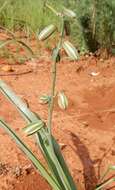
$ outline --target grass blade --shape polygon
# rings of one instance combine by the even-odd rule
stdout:
[[[0,14],[6,6],[8,2],[6,0],[0,8]]]
[[[34,53],[32,49],[24,42],[20,40],[15,39],[16,41],[17,42],[23,46],[24,48],[30,52],[33,57],[34,55]]]
[[[15,38],[11,39],[8,39],[3,42],[0,44],[0,48],[2,48],[6,46],[11,43],[16,43],[21,44],[24,48],[25,50],[29,50],[27,51],[32,55],[30,56],[34,56],[34,53],[30,47],[24,42]]]

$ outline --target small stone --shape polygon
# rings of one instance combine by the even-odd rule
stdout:
[[[104,62],[104,58],[103,60],[101,57],[100,62]]]
[[[83,121],[82,124],[83,127],[88,127],[89,125],[87,121]]]
[[[61,150],[63,150],[67,145],[63,143],[59,143]]]
[[[25,165],[24,169],[27,175],[30,174],[33,168],[31,164],[26,166]]]
[[[87,54],[84,56],[87,58],[90,56]]]
[[[17,166],[13,169],[13,171],[12,172],[15,177],[17,178],[21,176],[22,175],[22,171],[21,167]]]
[[[6,65],[2,67],[1,70],[7,72],[13,72],[14,70],[11,65]]]

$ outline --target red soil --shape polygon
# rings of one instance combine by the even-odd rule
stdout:
[[[62,151],[75,182],[79,185],[79,190],[93,190],[103,172],[107,169],[108,165],[115,165],[115,58],[110,58],[107,60],[99,60],[92,56],[87,58],[85,57],[80,60],[81,61],[75,62],[62,61],[58,66],[57,83],[56,91],[64,90],[69,99],[69,108],[65,111],[61,111],[56,104],[53,116],[53,133],[60,145],[63,144]],[[42,190],[40,189],[49,190],[50,188],[45,181],[35,170],[28,160],[4,131],[3,129],[0,129],[0,190]],[[15,92],[28,102],[30,108],[41,116],[46,122],[47,118],[47,105],[41,105],[39,102],[39,97],[44,93],[49,93],[51,78],[50,76],[51,66],[50,58],[36,60],[32,63],[28,62],[24,65],[13,65],[14,73],[20,73],[32,69],[32,72],[24,75],[1,76],[8,73],[1,70],[4,64],[0,64],[0,77],[2,79],[10,85]],[[42,161],[42,156],[38,148],[34,144],[34,138],[26,138],[23,134],[21,129],[26,125],[13,106],[4,97],[0,92],[0,116],[6,120],[26,142],[38,156]],[[98,76],[92,76],[91,72],[99,72]],[[106,189],[111,189],[109,185]]]

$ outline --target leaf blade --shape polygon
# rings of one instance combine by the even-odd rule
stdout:
[[[55,190],[56,187],[56,190],[60,190],[60,189],[56,183],[53,178],[48,172],[45,168],[41,163],[30,150],[22,141],[14,131],[1,119],[0,120],[0,124],[10,136],[14,139],[16,143],[24,153],[32,162],[36,168],[41,174],[48,182]]]

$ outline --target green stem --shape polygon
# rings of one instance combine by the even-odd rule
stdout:
[[[58,173],[60,177],[61,181],[63,185],[64,186],[60,188],[63,188],[65,190],[69,190],[71,189],[71,185],[68,180],[66,175],[65,174],[63,170],[63,167],[61,166],[59,161],[54,151],[54,145],[52,141],[52,119],[54,104],[54,97],[55,93],[56,79],[57,63],[57,57],[62,46],[62,42],[64,34],[64,18],[62,15],[61,20],[62,18],[61,32],[60,39],[57,45],[55,54],[54,61],[52,65],[52,76],[51,93],[51,100],[49,105],[48,114],[48,132],[47,136],[49,143],[50,149],[51,147],[50,152],[51,156],[54,163],[57,168]],[[53,9],[52,10],[53,12]]]
[[[53,7],[46,3],[45,2],[45,6],[51,10],[52,12],[58,16],[60,15]]]
[[[104,183],[99,185],[99,186],[95,188],[95,190],[99,190],[111,183],[115,181],[115,178],[111,178],[113,179],[110,179]]]
[[[51,133],[52,119],[54,104],[54,96],[55,90],[56,76],[56,71],[57,65],[55,61],[52,66],[52,81],[51,96],[51,101],[49,107],[49,117],[48,124],[50,135]]]
[[[55,89],[56,83],[56,75],[57,67],[57,63],[56,59],[62,45],[62,42],[64,34],[64,19],[62,16],[62,24],[60,39],[56,49],[56,52],[53,65],[52,66],[52,79],[51,94],[51,100],[49,105],[48,114],[48,138],[50,145],[51,149],[51,153],[54,159],[54,162],[57,167],[58,172],[60,175],[60,177],[65,187],[69,190],[71,188],[70,185],[67,180],[64,173],[63,172],[61,167],[56,157],[53,146],[52,139],[52,118],[53,114],[54,102]]]
[[[61,36],[59,42],[57,46],[57,51],[55,57],[54,62],[52,66],[52,80],[51,95],[51,101],[49,106],[48,121],[48,127],[50,136],[51,136],[52,122],[53,111],[54,105],[54,98],[55,92],[56,80],[57,68],[57,64],[56,59],[62,45],[62,42],[64,34],[64,19],[62,16],[62,21],[61,32]]]

